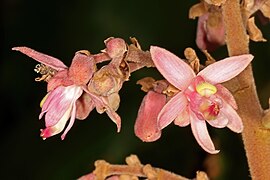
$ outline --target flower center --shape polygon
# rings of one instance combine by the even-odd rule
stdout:
[[[203,99],[202,101],[199,105],[199,111],[200,117],[201,115],[203,119],[208,120],[215,120],[217,117],[220,111],[221,106],[221,102],[220,99],[216,98],[213,100],[207,99]]]
[[[218,117],[220,110],[222,107],[222,101],[217,95],[216,97],[217,90],[216,86],[213,85],[207,82],[200,76],[199,76],[195,78],[193,82],[185,92],[187,96],[190,103],[190,107],[192,111],[196,114],[197,118],[203,120],[214,120]]]

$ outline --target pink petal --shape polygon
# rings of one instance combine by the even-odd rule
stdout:
[[[45,115],[45,123],[46,127],[53,126],[58,122],[68,109],[70,106],[70,102],[64,101],[63,100],[63,104],[58,96],[57,99],[52,100],[52,101],[48,109],[46,114]]]
[[[49,137],[53,136],[60,133],[64,128],[66,124],[66,123],[70,117],[71,109],[72,107],[70,106],[69,108],[64,114],[61,118],[61,119],[57,121],[57,123],[52,126],[46,126],[47,128],[43,130],[41,130],[41,134],[40,135],[44,140]]]
[[[243,124],[241,119],[237,112],[231,107],[233,106],[231,106],[225,102],[223,104],[223,108],[221,110],[222,113],[227,117],[229,121],[227,127],[232,130],[232,131],[237,133],[241,133],[243,129]]]
[[[171,98],[163,108],[159,114],[158,117],[158,125],[160,129],[162,129],[169,125],[172,121],[176,119],[182,112],[182,111],[186,110],[186,108],[188,104],[188,102],[185,95],[184,94],[180,92]]]
[[[94,109],[95,105],[91,97],[88,93],[83,93],[81,97],[76,101],[76,108],[77,106],[76,114],[76,118],[80,120],[82,120],[86,119],[92,110]]]
[[[58,71],[66,69],[67,67],[62,61],[58,59],[53,57],[36,51],[30,48],[26,47],[13,47],[12,50],[20,51],[21,53],[25,54],[30,57],[41,63],[46,65]]]
[[[206,121],[212,126],[218,128],[223,128],[227,126],[228,124],[228,120],[226,116],[222,113],[219,113],[218,117],[216,118],[218,119]]]
[[[153,91],[149,91],[143,99],[143,100],[139,109],[137,118],[134,127],[135,135],[145,142],[151,142],[156,140],[160,138],[161,134],[161,130],[158,128],[157,119],[159,113],[163,107],[166,103],[166,97],[164,94],[160,94]]]
[[[116,124],[117,128],[117,132],[119,133],[121,129],[121,119],[119,115],[114,111],[110,108],[106,109],[106,112],[107,114],[114,123]]]
[[[93,75],[93,74],[96,70],[96,66],[94,58],[91,56],[85,55],[87,54],[80,53],[80,50],[78,53],[77,51],[72,61],[72,63],[69,69],[68,74],[70,78],[75,84],[80,85],[86,85],[90,79]]]
[[[121,128],[121,117],[108,105],[109,103],[107,99],[107,98],[102,97],[97,99],[102,101],[102,104],[101,104],[103,108],[105,108],[107,114],[114,123],[116,124],[117,128],[117,132],[120,132]],[[96,105],[97,107],[97,104]]]
[[[101,97],[94,94],[89,91],[88,90],[86,86],[82,86],[82,89],[89,94],[94,102],[95,105],[98,113],[103,113],[105,111],[110,118],[117,126],[117,132],[120,132],[121,126],[121,119],[119,115],[109,106],[107,101],[106,98]],[[101,110],[102,108],[102,112]]]
[[[173,85],[179,89],[184,89],[189,85],[191,81],[195,76],[195,74],[188,64],[183,61],[178,57],[165,49],[155,46],[151,46],[150,50],[151,56],[156,67],[163,76]]]
[[[61,138],[63,141],[66,135],[73,125],[75,121],[76,110],[76,106],[75,101],[72,106],[72,108],[70,120],[68,125],[64,132],[61,136]]]
[[[82,93],[82,89],[80,87],[76,86],[70,86],[66,87],[60,86],[54,90],[58,90],[57,91],[56,93],[52,92],[50,95],[54,98],[48,97],[48,100],[50,100],[49,104],[47,106],[47,102],[45,100],[42,110],[42,114],[41,112],[40,117],[46,110],[47,112],[45,116],[46,127],[52,126],[56,124],[62,117],[72,104],[80,97]],[[60,94],[59,92],[60,90]]]
[[[203,120],[198,120],[195,114],[191,112],[190,114],[191,116],[191,126],[192,132],[199,145],[207,152],[211,154],[215,154],[219,152],[219,150],[216,150],[212,141],[210,137],[207,129],[206,122]]]
[[[175,121],[174,119],[174,124],[179,126],[182,127],[188,126],[190,123],[190,117],[189,112],[190,114],[189,110],[190,111],[188,107],[180,113],[178,117],[176,117]]]
[[[239,108],[237,106],[237,104],[233,96],[229,90],[220,84],[216,84],[215,86],[217,89],[217,93],[216,95],[222,98],[222,100],[227,102],[229,104],[235,109]]]
[[[59,71],[49,80],[47,86],[47,90],[48,92],[53,90],[59,86],[69,86],[74,84],[74,82],[69,79],[68,76],[68,69],[64,69],[66,70]]]
[[[225,39],[223,23],[219,23],[219,26],[213,27],[209,26],[207,20],[208,22],[209,13],[206,13],[198,18],[197,28],[196,39],[196,43],[199,49],[211,51],[213,51],[225,43]]]
[[[92,173],[85,175],[80,177],[80,178],[77,179],[79,180],[95,180],[96,178],[95,174],[93,173]]]
[[[208,44],[210,43],[207,40],[205,27],[206,23],[206,21],[208,18],[208,13],[203,15],[198,18],[197,28],[196,39],[196,43],[199,49],[206,50],[206,49],[209,50]]]
[[[210,83],[215,84],[224,82],[229,80],[236,76],[245,69],[252,60],[253,58],[253,56],[249,54],[244,54],[246,55],[235,56],[224,59],[212,64],[208,66],[204,69],[198,73],[198,77],[200,74],[204,79]]]
[[[118,56],[123,56],[126,51],[127,51],[127,47],[126,43],[123,39],[119,38],[111,38],[113,37],[109,38],[104,41],[106,45],[106,49],[103,51],[106,52],[111,58],[120,57]]]
[[[55,103],[56,100],[57,102],[57,98],[60,97],[64,90],[64,87],[62,86],[60,86],[54,90],[49,92],[47,95],[47,97],[44,102],[42,106],[42,108],[41,112],[39,116],[39,119],[41,119],[45,112],[46,113],[51,107],[51,105]]]

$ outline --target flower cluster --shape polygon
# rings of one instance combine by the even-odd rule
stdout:
[[[190,124],[193,133],[200,146],[206,151],[210,153],[215,153],[219,152],[215,148],[208,133],[206,123],[218,128],[228,127],[235,132],[240,133],[243,128],[242,122],[236,111],[237,105],[231,93],[224,87],[220,84],[231,79],[236,76],[248,66],[254,56],[250,55],[244,55],[227,58],[218,62],[212,64],[200,71],[200,65],[193,51],[189,48],[185,53],[193,69],[185,62],[170,52],[162,48],[154,46],[150,47],[150,53],[142,51],[136,39],[132,39],[132,44],[128,46],[123,39],[117,38],[110,38],[105,41],[106,48],[98,54],[90,54],[89,51],[83,50],[76,52],[69,68],[61,60],[36,51],[27,47],[15,47],[12,49],[22,52],[42,64],[37,65],[35,71],[42,75],[37,81],[45,80],[48,83],[47,88],[48,93],[42,100],[40,104],[41,108],[40,119],[45,115],[45,122],[46,128],[41,130],[41,137],[45,139],[64,131],[61,137],[63,139],[74,124],[75,119],[84,120],[94,108],[100,113],[106,113],[116,125],[119,133],[121,126],[121,118],[116,112],[119,106],[120,100],[119,92],[124,82],[127,81],[131,73],[143,67],[156,67],[166,79],[157,81],[149,77],[138,81],[142,88],[147,93],[140,106],[134,128],[135,133],[142,141],[149,142],[155,141],[161,137],[161,131],[172,122],[181,127],[186,126]],[[96,64],[105,61],[111,61],[98,70]]]
[[[42,64],[37,65],[35,71],[41,74],[42,78],[36,78],[37,81],[44,80],[48,82],[47,89],[48,93],[43,99],[40,104],[42,109],[38,119],[41,119],[45,114],[45,122],[46,128],[41,130],[41,137],[44,139],[58,134],[63,131],[68,121],[69,123],[61,137],[63,140],[72,126],[76,118],[81,120],[85,119],[95,107],[98,113],[106,113],[117,126],[117,130],[119,133],[121,126],[121,118],[116,112],[119,106],[120,101],[119,92],[124,81],[128,80],[130,73],[134,68],[138,69],[145,66],[151,66],[147,57],[140,49],[136,39],[132,39],[134,44],[127,46],[124,40],[119,38],[108,38],[105,42],[106,48],[101,53],[93,55],[88,51],[84,50],[76,52],[71,64],[68,68],[61,60],[36,51],[27,47],[14,47],[13,50],[19,51],[36,60]],[[97,70],[96,64],[105,61],[110,61],[110,63]],[[132,62],[132,57],[139,54],[142,57],[143,63],[135,59],[136,63]],[[129,55],[127,55],[128,49],[131,49]]]

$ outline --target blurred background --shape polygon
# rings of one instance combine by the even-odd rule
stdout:
[[[126,82],[120,92],[121,102],[118,112],[122,119],[122,130],[117,134],[115,124],[105,115],[100,115],[94,110],[85,121],[76,121],[74,125],[63,142],[58,135],[43,141],[39,136],[39,129],[44,128],[44,119],[38,121],[38,116],[40,112],[39,102],[46,95],[46,82],[35,82],[34,78],[38,76],[33,70],[37,62],[20,53],[11,51],[13,46],[26,46],[61,59],[68,67],[76,51],[86,49],[93,53],[97,53],[104,48],[103,40],[111,36],[120,37],[129,42],[129,37],[137,37],[143,49],[148,50],[150,45],[158,45],[167,49],[182,57],[185,47],[193,47],[200,57],[204,58],[202,54],[197,48],[195,43],[196,27],[197,20],[188,20],[188,14],[189,8],[198,1],[194,0],[171,0],[167,1],[153,0],[122,1],[118,0],[81,0],[71,1],[57,0],[38,1],[32,0],[2,0],[0,5],[2,18],[0,25],[0,81],[1,87],[0,150],[1,158],[0,179],[75,179],[94,170],[94,161],[100,159],[116,164],[123,164],[125,157],[136,153],[144,165],[149,163],[153,166],[166,169],[190,178],[195,177],[196,171],[201,170],[207,171],[212,179],[250,179],[241,136],[230,131],[226,128],[222,129],[209,128],[216,147],[222,151],[216,155],[210,155],[203,151],[196,142],[191,132],[190,126],[183,128],[171,125],[164,130],[162,136],[158,141],[146,144],[136,137],[133,130],[138,108],[144,95],[136,81],[143,77],[150,76],[160,79],[160,74],[154,69],[143,69],[132,74],[130,81]],[[263,106],[267,107],[270,88],[269,68],[270,64],[270,49],[269,42],[264,43],[251,43],[251,53],[255,55],[253,66],[259,96]],[[221,47],[212,54],[216,59],[224,58],[227,53],[225,47]],[[270,40],[270,24],[261,28],[266,39]]]

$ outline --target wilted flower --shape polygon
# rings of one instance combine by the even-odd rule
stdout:
[[[61,137],[63,139],[72,126],[75,120],[76,116],[81,117],[86,117],[89,113],[93,108],[90,103],[87,108],[81,105],[84,103],[84,99],[79,99],[82,95],[86,86],[93,74],[96,68],[94,59],[85,51],[78,51],[73,59],[71,66],[68,68],[59,60],[53,57],[38,52],[26,47],[16,47],[12,49],[21,52],[36,60],[45,65],[42,65],[45,69],[46,67],[54,69],[54,75],[48,79],[48,87],[47,85],[48,94],[42,99],[40,106],[43,107],[38,119],[41,119],[45,113],[45,117],[46,129],[41,129],[41,137],[45,139],[52,136],[57,134],[63,131],[68,120],[69,120],[69,124],[65,130]]]
[[[189,18],[195,19],[198,15],[199,16],[198,20],[197,29],[196,39],[196,43],[199,48],[203,50],[213,51],[214,50],[218,47],[225,44],[225,30],[224,23],[222,15],[221,8],[213,5],[210,5],[204,2],[201,2],[191,7],[189,14]]]
[[[151,55],[156,67],[165,78],[165,79],[181,91],[171,98],[158,115],[158,125],[160,129],[162,129],[169,125],[173,120],[176,125],[182,127],[191,124],[193,134],[200,146],[206,151],[213,154],[220,152],[215,148],[207,130],[206,122],[208,122],[211,126],[219,128],[227,127],[233,131],[238,133],[242,132],[243,127],[241,119],[235,110],[237,106],[233,96],[227,89],[220,84],[233,78],[246,68],[253,58],[250,54],[231,57],[212,64],[208,66],[196,75],[189,65],[173,54],[163,48],[152,46],[150,50]]]

